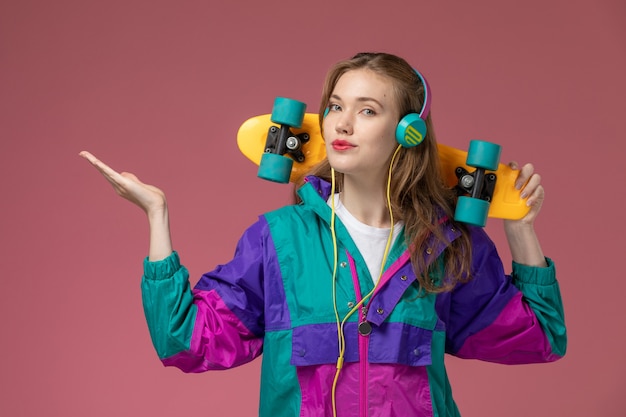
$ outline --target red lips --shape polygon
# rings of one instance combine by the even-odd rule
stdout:
[[[356,146],[345,140],[336,139],[338,140],[335,140],[331,143],[334,150],[342,151],[354,148]]]

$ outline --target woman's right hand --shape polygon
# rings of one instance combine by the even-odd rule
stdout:
[[[80,155],[89,161],[112,185],[117,194],[138,206],[148,214],[149,216],[154,213],[163,211],[166,207],[166,203],[165,194],[158,188],[141,182],[135,175],[126,172],[118,173],[88,151],[82,151]]]
[[[172,252],[172,245],[169,227],[169,220],[165,195],[161,190],[154,186],[142,183],[135,175],[123,172],[119,173],[114,170],[87,151],[80,152],[80,155],[89,161],[111,183],[117,194],[130,201],[141,208],[147,214],[150,227],[150,236],[149,261],[157,261],[167,258]]]

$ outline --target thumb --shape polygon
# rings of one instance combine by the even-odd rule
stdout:
[[[138,183],[143,184],[136,175],[128,172],[121,172],[120,175],[130,180]]]

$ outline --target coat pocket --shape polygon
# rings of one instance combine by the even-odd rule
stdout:
[[[431,350],[433,335],[439,321],[435,308],[436,294],[420,294],[417,283],[408,287],[403,293],[399,300],[390,299],[384,292],[372,300],[369,317],[375,322],[378,316],[384,316],[384,320],[374,325],[370,337],[368,350],[369,362],[399,364],[411,366],[423,366],[432,364]],[[380,314],[390,310],[389,315]]]
[[[339,341],[336,323],[322,323],[297,326],[292,329],[292,349],[291,364],[295,366],[303,366],[329,364],[336,364],[339,356]],[[346,350],[344,358],[345,362],[357,362],[359,359],[358,353],[357,324],[353,322],[348,322],[344,327],[344,333],[346,340]]]
[[[432,353],[433,328],[429,328],[417,327],[409,324],[397,322],[384,322],[379,327],[374,329],[370,335],[368,354],[368,359],[370,363],[389,364],[398,364],[410,366],[426,366],[432,364]]]

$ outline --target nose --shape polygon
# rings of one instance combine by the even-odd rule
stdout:
[[[353,130],[353,122],[351,117],[349,113],[344,111],[340,113],[340,115],[335,126],[335,130],[339,133],[348,135],[352,134]]]

